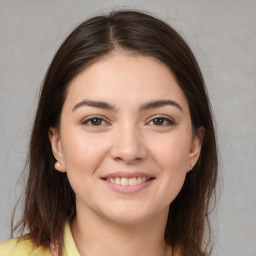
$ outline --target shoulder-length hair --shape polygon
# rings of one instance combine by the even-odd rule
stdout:
[[[193,129],[203,126],[205,131],[200,158],[192,171],[187,174],[184,185],[175,200],[171,203],[165,232],[165,240],[174,249],[178,247],[182,256],[196,256],[209,255],[208,238],[205,242],[205,237],[210,235],[209,217],[209,210],[212,200],[215,202],[215,190],[217,175],[217,153],[213,120],[204,81],[195,57],[186,43],[176,31],[164,22],[147,14],[136,11],[124,10],[109,13],[111,14],[94,17],[82,23],[68,36],[57,52],[46,74],[42,87],[30,142],[30,148],[28,158],[28,176],[25,194],[25,204],[22,218],[14,230],[27,228],[35,244],[48,247],[54,240],[61,248],[63,244],[64,222],[71,221],[76,216],[75,195],[70,185],[66,174],[58,172],[54,168],[55,161],[48,136],[49,127],[59,127],[60,117],[68,86],[74,77],[87,67],[91,63],[101,57],[113,51],[117,51],[154,57],[164,63],[173,73],[188,102]]]

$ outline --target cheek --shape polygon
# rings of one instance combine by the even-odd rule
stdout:
[[[163,171],[174,172],[172,173],[186,171],[188,167],[189,163],[188,164],[189,159],[190,141],[189,136],[183,133],[173,134],[175,133],[159,138],[151,138],[151,143],[150,151],[155,160]]]
[[[83,197],[84,194],[97,194],[95,186],[95,181],[97,181],[97,173],[96,171],[98,167],[102,162],[105,156],[107,150],[107,146],[104,140],[98,136],[85,136],[84,133],[75,132],[72,134],[69,132],[62,137],[66,139],[62,141],[63,147],[63,152],[66,170],[69,182],[74,191],[77,196],[78,200]]]
[[[180,191],[184,183],[188,169],[189,164],[188,161],[189,145],[187,137],[182,139],[179,137],[171,136],[169,137],[154,143],[154,147],[151,148],[151,153],[157,166],[159,170],[159,182],[158,193],[155,194],[162,195],[158,198],[160,198],[158,207],[168,207],[171,203],[176,197]]]
[[[85,175],[91,173],[93,173],[104,157],[106,153],[108,145],[106,144],[106,140],[102,139],[101,136],[87,135],[87,136],[82,132],[75,132],[71,135],[69,131],[62,137],[66,139],[62,141],[63,149],[63,154],[65,163],[66,171],[69,172],[81,172]]]

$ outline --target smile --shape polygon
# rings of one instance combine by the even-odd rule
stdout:
[[[135,186],[145,182],[149,180],[150,180],[150,178],[144,177],[133,177],[129,178],[121,177],[118,177],[114,178],[107,178],[107,181],[114,184],[125,186]]]
[[[139,172],[135,172],[131,173],[127,172],[115,172],[117,173],[112,173],[107,175],[103,177],[101,177],[101,179],[107,186],[108,187],[117,192],[125,194],[132,194],[143,190],[150,186],[152,183],[156,178],[148,174]]]

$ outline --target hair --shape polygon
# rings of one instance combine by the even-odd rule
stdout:
[[[64,225],[67,221],[72,221],[76,215],[75,200],[75,194],[70,185],[66,174],[56,171],[54,167],[55,159],[53,155],[48,135],[49,127],[60,127],[60,116],[70,82],[83,70],[90,64],[103,56],[115,51],[120,51],[126,54],[135,54],[154,57],[169,67],[175,77],[178,84],[184,93],[188,102],[193,130],[195,131],[200,127],[204,127],[205,133],[200,156],[192,171],[187,174],[184,184],[179,194],[170,205],[168,218],[164,235],[166,242],[174,249],[179,248],[181,256],[199,256],[211,254],[211,228],[209,222],[211,203],[216,201],[215,192],[217,176],[217,151],[212,114],[203,78],[195,57],[182,37],[172,28],[164,22],[148,14],[131,10],[113,11],[106,15],[97,16],[89,19],[76,27],[59,48],[49,67],[42,85],[38,106],[31,136],[27,163],[28,175],[25,193],[25,203],[22,217],[15,227],[12,227],[12,232],[19,230],[23,233],[25,229],[29,230],[30,236],[34,243],[39,246],[49,247],[51,242],[56,242],[61,249],[63,247]]]

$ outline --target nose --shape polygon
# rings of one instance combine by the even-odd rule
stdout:
[[[111,157],[115,160],[123,161],[127,164],[131,164],[145,159],[147,155],[147,152],[144,140],[139,128],[134,125],[125,125],[122,127],[118,127],[113,137],[113,143],[110,151]]]

